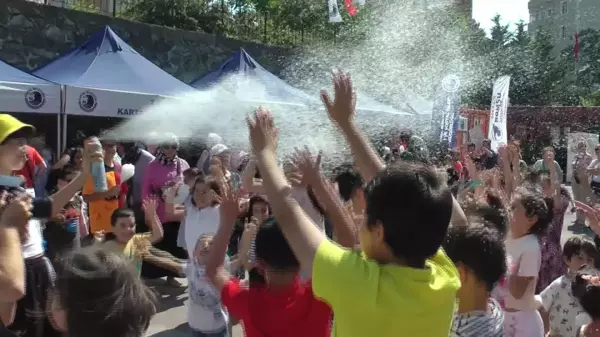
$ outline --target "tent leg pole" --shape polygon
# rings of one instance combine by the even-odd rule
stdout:
[[[56,157],[54,158],[59,158],[62,151],[61,150],[61,142],[62,138],[61,127],[61,113],[57,114],[57,140]]]

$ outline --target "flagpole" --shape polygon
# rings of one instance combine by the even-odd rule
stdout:
[[[578,96],[579,106],[583,105],[580,98],[579,100],[579,83],[578,79],[579,63],[579,52],[580,46],[579,42],[580,20],[580,0],[577,0],[576,9],[576,26],[575,39],[574,54],[575,88],[576,93]]]

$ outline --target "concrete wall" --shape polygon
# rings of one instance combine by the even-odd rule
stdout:
[[[139,23],[90,13],[43,5],[21,0],[1,0],[0,5],[0,58],[13,65],[25,70],[31,70],[47,62],[57,56],[85,42],[92,34],[105,25],[109,25],[129,44],[145,57],[184,82],[190,81],[228,59],[234,51],[241,47],[245,48],[256,60],[269,70],[278,74],[282,68],[283,61],[290,51],[289,49],[243,42],[209,34],[179,30]]]

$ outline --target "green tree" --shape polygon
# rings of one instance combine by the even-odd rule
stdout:
[[[509,25],[503,25],[501,22],[501,16],[498,14],[492,18],[493,25],[490,31],[491,40],[496,47],[500,47],[505,45],[510,42],[512,38],[512,34],[510,31]]]

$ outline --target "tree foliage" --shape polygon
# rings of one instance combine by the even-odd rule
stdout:
[[[121,16],[144,22],[189,30],[217,33],[244,40],[285,45],[295,45],[319,42],[326,45],[354,46],[363,41],[374,41],[372,31],[386,20],[394,20],[396,15],[399,21],[394,28],[401,36],[414,30],[421,32],[412,40],[402,36],[397,41],[382,40],[377,55],[362,58],[363,67],[374,69],[381,66],[381,59],[397,57],[403,59],[402,66],[408,68],[395,71],[393,75],[408,79],[406,84],[425,97],[431,98],[443,76],[451,72],[459,73],[464,80],[463,105],[489,107],[493,81],[501,75],[511,75],[510,99],[512,105],[600,105],[600,33],[592,29],[580,32],[580,59],[575,63],[572,46],[559,53],[555,49],[552,35],[544,31],[528,32],[526,24],[522,21],[512,25],[504,24],[499,14],[491,19],[493,25],[488,34],[472,19],[462,12],[439,8],[416,11],[405,6],[411,14],[399,13],[398,2],[368,1],[366,6],[360,7],[359,15],[350,18],[339,1],[343,22],[335,25],[328,22],[326,0],[136,0],[136,5],[121,9]],[[380,91],[395,97],[400,90],[390,77],[390,84]],[[397,8],[390,9],[390,3]]]

